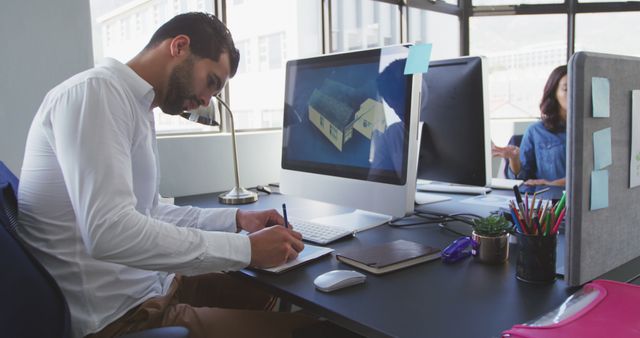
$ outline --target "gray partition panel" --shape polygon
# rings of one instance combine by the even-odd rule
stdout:
[[[573,55],[569,63],[569,103],[567,162],[568,160],[567,186],[568,208],[567,212],[566,281],[571,286],[581,285],[606,273],[640,256],[640,187],[629,189],[629,182],[631,135],[631,90],[640,89],[640,58],[584,52],[580,52]],[[591,186],[591,173],[594,169],[593,140],[593,133],[611,126],[612,164],[605,168],[609,172],[608,191],[608,208],[590,211]],[[609,79],[610,87],[610,118],[592,118],[592,87],[591,82],[593,77],[603,77]]]

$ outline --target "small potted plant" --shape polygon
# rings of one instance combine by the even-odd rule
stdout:
[[[472,237],[473,241],[472,255],[484,263],[496,264],[505,262],[508,258],[509,242],[509,235],[513,228],[511,223],[501,215],[490,215],[490,216],[474,220]]]

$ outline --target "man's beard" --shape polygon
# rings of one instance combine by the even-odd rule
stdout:
[[[194,60],[193,56],[189,56],[188,58],[174,68],[170,77],[164,101],[159,106],[164,113],[172,115],[177,115],[184,112],[184,105],[187,100],[191,100],[198,102],[197,98],[190,89],[191,82],[192,83]]]

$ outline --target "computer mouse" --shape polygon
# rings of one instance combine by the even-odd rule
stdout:
[[[325,292],[329,292],[344,288],[353,285],[364,283],[366,279],[366,275],[352,270],[333,270],[320,275],[314,280],[314,284],[318,290]]]

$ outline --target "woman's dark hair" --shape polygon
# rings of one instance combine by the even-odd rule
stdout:
[[[540,106],[541,114],[541,118],[545,128],[552,132],[556,132],[564,130],[566,127],[566,122],[562,121],[560,114],[560,106],[556,96],[556,92],[558,88],[560,81],[567,73],[567,67],[565,64],[554,69],[549,76],[545,86]]]
[[[230,32],[224,24],[217,18],[211,14],[199,12],[191,12],[189,13],[179,14],[164,24],[154,33],[145,49],[152,48],[166,39],[172,38],[182,34],[190,37],[190,49],[193,54],[201,58],[208,58],[218,62],[221,54],[228,51],[230,61],[231,71],[230,76],[233,77],[237,70],[240,56],[238,51],[235,46]]]

